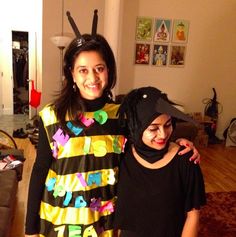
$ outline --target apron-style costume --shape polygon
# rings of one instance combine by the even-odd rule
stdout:
[[[107,103],[102,109],[97,111],[84,113],[80,120],[83,125],[82,127],[76,126],[70,121],[67,122],[67,126],[73,133],[73,135],[69,135],[61,129],[57,121],[54,111],[51,107],[45,107],[40,113],[48,138],[54,159],[48,173],[45,184],[45,188],[40,208],[40,236],[60,237],[73,236],[113,236],[113,222],[116,197],[116,190],[120,155],[124,147],[125,139],[119,128],[116,115],[119,105]]]

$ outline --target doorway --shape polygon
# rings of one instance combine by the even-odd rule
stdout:
[[[18,31],[12,31],[12,49],[13,77],[13,108],[14,114],[29,114],[29,64],[28,43],[29,41],[28,32]]]

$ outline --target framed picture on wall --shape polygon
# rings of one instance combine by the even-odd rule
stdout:
[[[169,66],[179,67],[183,67],[185,64],[186,47],[187,46],[181,45],[172,45],[171,44],[170,49]]]
[[[168,45],[162,44],[154,44],[153,47],[152,61],[152,65],[157,66],[165,66],[167,65],[168,51]]]
[[[135,48],[135,64],[141,64],[148,65],[150,60],[150,44],[140,43],[136,43]]]
[[[153,18],[147,17],[137,17],[136,28],[136,40],[139,41],[150,41],[152,40],[153,24]]]
[[[185,20],[174,20],[173,25],[173,31],[172,38],[172,42],[181,43],[186,43],[188,38],[189,30],[189,21]]]
[[[154,41],[157,42],[168,42],[170,41],[171,31],[171,25],[172,21],[169,19],[155,19],[154,28]]]

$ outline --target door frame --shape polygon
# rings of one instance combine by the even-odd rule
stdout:
[[[34,1],[28,0],[17,1],[13,0],[9,0],[1,9],[0,20],[4,22],[3,27],[0,28],[0,53],[1,65],[0,74],[2,69],[3,74],[1,77],[1,86],[0,90],[2,98],[2,102],[0,101],[4,106],[2,113],[5,114],[13,114],[13,82],[12,47],[12,31],[24,31],[28,32],[29,42],[29,79],[37,77],[37,88],[40,90],[42,82],[41,83],[42,73],[42,32],[42,14],[43,0]],[[35,109],[28,108],[30,110],[34,110],[29,112],[29,117],[34,117]],[[36,43],[36,36],[37,35],[38,40]],[[29,91],[31,91],[31,88],[29,84]],[[13,4],[16,7],[12,8]],[[37,56],[36,53],[36,47],[37,49]]]

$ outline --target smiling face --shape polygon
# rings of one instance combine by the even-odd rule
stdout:
[[[155,119],[152,122],[144,131],[142,137],[143,143],[152,148],[159,150],[163,149],[166,145],[173,131],[172,122],[171,123],[171,118],[169,115],[165,114],[162,114]]]
[[[84,51],[80,53],[75,61],[74,68],[73,67],[72,73],[73,79],[79,89],[81,95],[84,99],[93,100],[101,97],[105,88],[107,87],[108,83],[108,69],[106,64],[98,52],[94,51]]]

